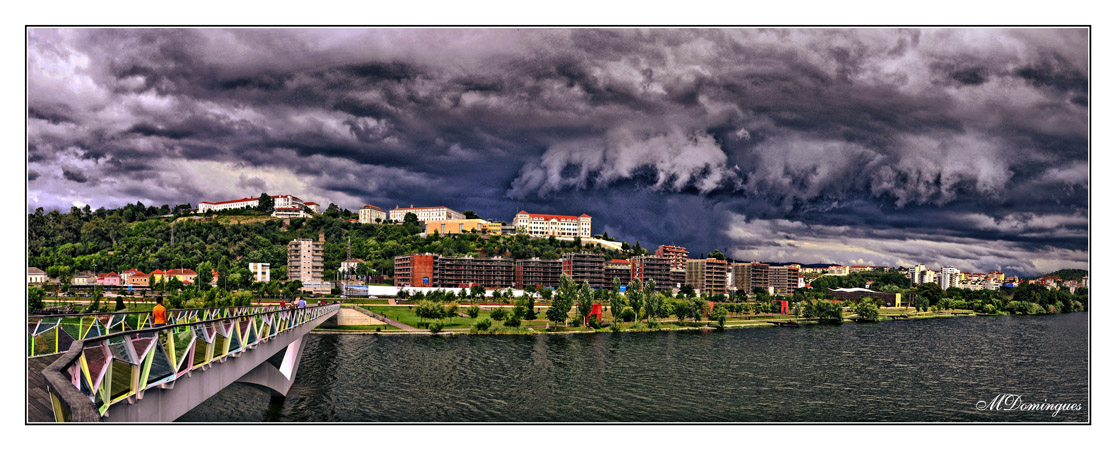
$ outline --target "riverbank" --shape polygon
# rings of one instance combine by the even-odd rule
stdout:
[[[719,329],[712,321],[682,322],[675,320],[661,320],[653,327],[644,322],[621,322],[618,330],[610,327],[593,328],[585,327],[554,327],[539,319],[525,322],[530,325],[517,327],[504,327],[493,323],[493,328],[483,331],[470,328],[472,324],[489,316],[491,312],[486,312],[474,319],[454,318],[463,322],[468,322],[469,327],[462,328],[463,323],[449,324],[437,333],[418,329],[407,330],[386,326],[380,329],[349,327],[345,329],[335,328],[318,328],[310,332],[316,334],[383,335],[538,335],[565,334],[628,333],[674,331],[714,331]],[[836,325],[831,323],[788,315],[767,314],[750,317],[733,317],[728,319],[723,328],[729,329],[788,326],[823,325]],[[879,322],[964,317],[987,316],[970,310],[948,310],[936,312],[916,312],[911,308],[881,308]],[[395,319],[416,319],[408,308],[407,313],[403,313],[404,305],[391,307],[400,313]],[[855,315],[843,318],[842,322],[858,322]],[[421,325],[420,322],[407,325]]]

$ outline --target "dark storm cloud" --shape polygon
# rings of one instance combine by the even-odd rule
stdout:
[[[1028,273],[1086,264],[1088,184],[1088,34],[1078,29],[640,30],[594,29],[556,30],[280,30],[274,29],[72,30],[32,29],[29,36],[29,207],[66,208],[74,204],[177,203],[240,197],[265,190],[348,207],[441,204],[506,221],[518,210],[593,215],[595,230],[649,246],[674,242],[704,253],[717,247],[736,257],[809,262],[941,263],[979,271],[1001,266]]]
[[[77,183],[85,183],[89,180],[85,175],[80,169],[67,165],[63,165],[62,168],[63,177],[67,180]]]

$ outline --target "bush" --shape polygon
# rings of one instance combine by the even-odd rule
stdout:
[[[515,316],[516,315],[513,315],[509,317],[504,321],[504,326],[509,327],[519,327],[521,323],[520,318]]]
[[[473,319],[475,319],[479,316],[480,310],[481,309],[477,306],[473,305],[473,306],[468,307],[466,311],[468,316]]]
[[[614,322],[610,325],[609,329],[613,332],[619,332],[621,329],[620,323]]]
[[[500,321],[504,320],[508,317],[509,313],[506,309],[499,308],[491,312],[490,317],[494,320]]]
[[[620,319],[626,322],[631,322],[636,318],[636,314],[633,308],[626,306],[621,311],[619,315]]]
[[[598,316],[590,316],[587,321],[588,323],[588,327],[591,328],[596,329],[601,328],[602,325],[600,321],[597,317]]]
[[[440,322],[434,322],[429,324],[428,329],[431,333],[438,333],[443,330],[444,325]]]
[[[478,331],[485,331],[491,328],[492,324],[492,320],[486,318],[479,321],[474,324],[473,328]]]

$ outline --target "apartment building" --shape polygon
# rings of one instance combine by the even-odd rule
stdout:
[[[430,254],[414,254],[394,257],[394,286],[399,287],[409,286],[418,287],[434,287],[436,278],[435,267],[435,263],[439,256]]]
[[[799,285],[801,266],[796,264],[781,266],[776,266],[755,262],[734,264],[732,268],[734,281],[732,286],[738,290],[742,290],[750,294],[757,288],[764,290],[774,295],[790,295]]]
[[[578,237],[591,238],[591,217],[586,214],[575,216],[547,214],[536,214],[520,211],[513,220],[512,224],[517,234],[524,234],[534,237],[545,237],[549,236],[573,238]]]
[[[688,257],[688,250],[684,247],[672,245],[660,245],[655,252],[655,256],[666,259],[670,264],[670,270],[685,270]]]
[[[291,281],[298,280],[304,283],[321,281],[324,265],[323,244],[308,238],[299,238],[291,241],[288,245],[287,279]]]
[[[362,224],[372,224],[380,222],[387,222],[387,214],[380,208],[373,205],[367,204],[358,209],[358,221]]]
[[[253,273],[253,282],[262,282],[266,283],[270,282],[270,263],[249,263],[249,270]]]
[[[586,253],[564,253],[561,260],[562,268],[562,273],[569,276],[577,283],[588,282],[591,287],[602,287],[606,286],[604,270],[605,257],[601,255]]]
[[[537,258],[527,259],[516,260],[515,275],[515,288],[522,289],[528,286],[545,287],[557,287],[560,281],[560,277],[562,273],[562,264],[561,260],[544,260]]]
[[[511,287],[515,284],[516,265],[514,260],[501,258],[448,257],[443,255],[435,261],[437,275],[433,286],[451,288],[463,288],[477,285],[491,289],[499,289]]]
[[[671,272],[671,261],[667,258],[655,256],[638,256],[631,259],[631,280],[639,280],[643,283],[654,280],[657,289],[666,291],[675,287],[674,281]]]
[[[401,222],[405,219],[406,214],[413,213],[416,215],[418,221],[425,222],[435,220],[461,220],[465,219],[464,214],[444,206],[430,207],[414,207],[412,204],[411,207],[403,208],[397,207],[389,211],[389,220]]]
[[[727,292],[726,287],[728,264],[726,261],[710,258],[705,259],[691,259],[687,260],[686,267],[685,284],[691,285],[702,294],[722,294]]]
[[[951,267],[943,267],[941,272],[938,275],[938,285],[944,290],[953,287],[958,287],[959,285],[961,272],[957,268]]]
[[[627,284],[631,278],[631,261],[624,259],[613,259],[605,262],[604,273],[606,285],[607,283],[610,287],[614,279],[619,279],[621,284]]]

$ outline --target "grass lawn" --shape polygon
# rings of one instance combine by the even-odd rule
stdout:
[[[416,315],[414,306],[393,306],[365,305],[364,308],[368,310],[385,316],[411,326],[423,328],[419,326],[420,319],[425,324],[430,322],[425,319],[421,319]],[[470,328],[477,321],[490,317],[491,311],[482,309],[477,319],[473,319],[468,317],[454,317],[442,319],[441,320],[445,328]],[[464,313],[467,306],[463,306],[458,309],[458,313]],[[501,323],[497,321],[493,321],[494,323]]]
[[[349,298],[347,299],[343,299],[343,302],[347,304],[353,304],[362,306],[367,305],[388,305],[389,303],[387,299],[357,299]]]

